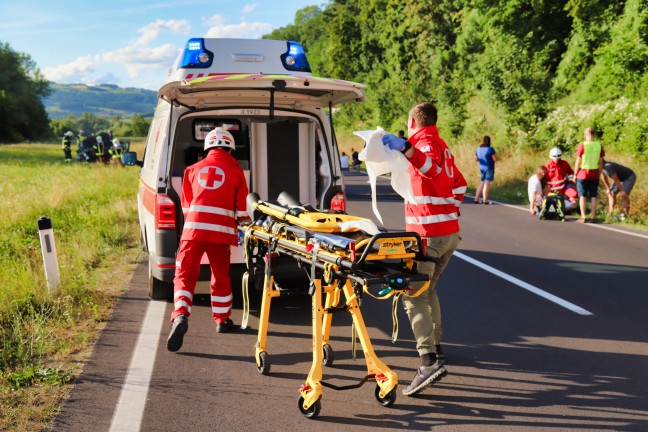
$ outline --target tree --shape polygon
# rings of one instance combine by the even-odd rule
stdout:
[[[50,94],[49,82],[45,80],[40,71],[31,59],[29,55],[16,52],[6,43],[0,43],[0,125],[0,142],[17,142],[44,138],[50,135],[48,116],[40,98]]]

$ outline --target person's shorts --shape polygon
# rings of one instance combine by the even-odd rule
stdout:
[[[636,174],[632,174],[632,175],[622,182],[622,187],[626,194],[630,194],[633,188],[636,181]],[[618,194],[619,191],[617,186],[615,182],[613,182],[611,187],[611,191],[614,195]]]
[[[492,182],[494,179],[494,169],[487,169],[485,170],[481,170],[481,181],[487,181]]]
[[[599,179],[577,179],[576,184],[579,197],[586,197],[593,198],[597,197],[598,193]]]

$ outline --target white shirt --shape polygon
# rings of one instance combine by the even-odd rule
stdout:
[[[542,205],[543,196],[542,189],[542,185],[539,179],[535,173],[528,179],[528,192],[529,202],[532,204],[535,198],[535,205],[538,206]]]
[[[340,157],[340,162],[342,170],[343,169],[348,169],[349,167],[349,157],[348,155],[344,155]]]

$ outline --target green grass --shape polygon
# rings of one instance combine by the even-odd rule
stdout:
[[[0,211],[0,384],[0,430],[34,430],[53,417],[64,391],[52,391],[52,387],[65,387],[77,370],[76,364],[69,361],[87,347],[97,333],[97,326],[109,316],[115,300],[124,288],[138,258],[139,246],[136,197],[139,169],[131,167],[115,168],[102,165],[89,165],[76,162],[65,163],[59,145],[21,144],[0,147],[0,194],[4,197]],[[51,296],[48,292],[39,241],[37,221],[40,216],[49,216],[52,220],[61,279],[60,293]]]

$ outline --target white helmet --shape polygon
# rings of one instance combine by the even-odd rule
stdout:
[[[118,138],[114,138],[116,139],[113,139],[112,144],[115,146],[120,146],[121,144],[119,139]]]
[[[553,159],[557,159],[562,157],[562,152],[559,147],[555,147],[550,150],[550,158]]]
[[[233,137],[230,132],[227,131],[221,127],[218,127],[213,130],[209,132],[205,138],[204,143],[204,150],[205,152],[210,149],[216,147],[222,147],[231,149],[235,151],[235,142]]]
[[[103,141],[102,137],[99,134],[97,137],[96,135],[96,140],[98,143],[102,143]]]
[[[66,137],[71,137],[73,136],[73,132],[71,131],[67,131],[65,134]]]

